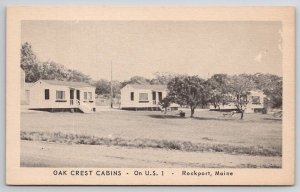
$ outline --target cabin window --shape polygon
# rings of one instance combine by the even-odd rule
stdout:
[[[131,92],[130,97],[131,97],[131,101],[134,101],[134,92]]]
[[[64,100],[65,98],[65,91],[56,91],[56,99],[59,100]]]
[[[142,101],[148,101],[148,93],[139,93],[139,100]]]
[[[88,92],[89,100],[92,100],[92,92]]]
[[[84,92],[84,100],[87,100],[87,92]]]
[[[260,104],[260,97],[258,96],[252,96],[252,103],[255,104]]]
[[[45,100],[49,100],[50,98],[49,89],[45,89]]]

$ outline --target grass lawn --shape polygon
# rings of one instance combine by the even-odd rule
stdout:
[[[258,164],[252,166],[253,160],[250,163],[250,167],[275,167],[281,167],[282,131],[282,121],[274,118],[270,115],[256,114],[245,114],[244,120],[239,120],[239,115],[235,117],[224,117],[220,112],[198,111],[195,112],[195,118],[180,118],[175,115],[179,111],[169,113],[165,116],[162,112],[152,111],[106,111],[92,114],[68,113],[28,112],[21,114],[21,139],[27,142],[39,142],[44,144],[55,143],[68,147],[72,146],[75,148],[84,143],[85,150],[89,150],[88,146],[95,145],[104,147],[109,146],[121,147],[121,149],[131,150],[136,149],[137,154],[143,152],[139,150],[149,150],[155,154],[159,150],[165,150],[165,153],[182,152],[176,155],[191,153],[199,154],[204,153],[208,156],[215,154],[216,156],[225,155],[239,159],[242,157],[249,159],[249,155],[256,158],[264,159],[263,163],[257,159]],[[22,165],[28,165],[27,161],[31,158],[26,147],[21,147],[21,151],[25,158]],[[247,165],[246,160],[242,163],[236,162],[233,167],[244,167],[240,165]],[[204,164],[199,162],[199,167],[208,167]],[[31,146],[27,143],[23,146]],[[187,164],[181,163],[182,167]],[[276,163],[273,159],[277,159]],[[153,162],[153,166],[157,165]]]

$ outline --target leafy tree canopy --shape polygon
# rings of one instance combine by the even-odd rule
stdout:
[[[211,90],[210,101],[211,104],[214,105],[215,109],[219,108],[221,104],[225,104],[226,102],[226,97],[228,94],[229,90],[229,86],[230,77],[226,74],[216,74],[207,80],[210,90]]]
[[[40,79],[54,80],[71,81],[77,81],[90,83],[91,79],[88,75],[83,74],[83,73],[76,70],[67,69],[63,65],[56,63],[52,61],[40,62],[32,49],[32,47],[29,42],[25,42],[21,47],[21,67],[25,72],[25,81],[28,82],[35,82]]]
[[[27,43],[22,44],[21,49],[21,67],[25,72],[25,81],[28,82],[34,82],[40,79],[39,66],[39,62],[35,54],[32,49],[30,44],[26,42]]]
[[[169,92],[168,95],[172,100],[174,102],[181,105],[187,105],[190,107],[191,111],[191,117],[193,117],[195,108],[198,106],[202,105],[206,105],[209,101],[209,95],[210,97],[209,88],[207,82],[203,79],[202,79],[197,76],[180,76],[173,78],[168,84],[168,88]]]

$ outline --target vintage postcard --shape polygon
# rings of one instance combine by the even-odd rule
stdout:
[[[6,183],[10,185],[294,185],[295,130],[295,9],[291,7],[46,7],[8,7],[7,12],[6,151]]]

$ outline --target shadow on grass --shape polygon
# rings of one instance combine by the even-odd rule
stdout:
[[[192,117],[192,119],[199,120],[206,120],[221,121],[232,121],[239,120],[241,119],[233,117],[231,118],[222,118],[208,117]]]
[[[147,115],[152,118],[163,119],[184,119],[187,117],[182,117],[174,115],[159,114],[156,115],[152,114],[151,115]]]
[[[158,114],[156,115],[150,114],[152,115],[148,115],[149,117],[159,119],[188,119],[203,120],[220,121],[231,121],[240,120],[240,119],[235,117],[229,118],[225,118],[219,117],[221,118],[215,117],[188,117],[190,116],[186,117],[182,117],[175,115]]]
[[[282,121],[282,119],[276,118],[263,118],[263,120],[276,121]]]

